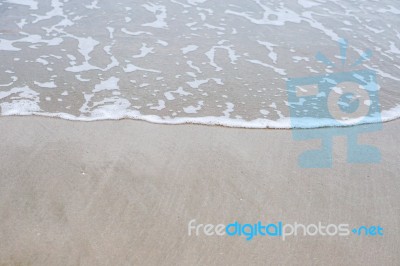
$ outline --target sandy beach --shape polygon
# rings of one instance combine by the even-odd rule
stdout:
[[[399,265],[400,225],[399,131],[400,121],[385,123],[382,131],[365,134],[359,141],[374,145],[381,150],[383,161],[378,164],[348,164],[345,159],[346,147],[344,137],[334,140],[334,163],[332,169],[301,169],[297,163],[297,156],[306,149],[318,146],[318,141],[294,142],[290,130],[255,130],[192,125],[169,126],[129,120],[92,122],[73,122],[54,118],[32,117],[1,117],[0,124],[2,131],[0,138],[0,240],[0,265],[278,265]],[[338,237],[309,236],[288,238],[284,241],[278,238],[259,237],[247,242],[243,237],[188,236],[188,222],[194,218],[199,223],[228,223],[233,221],[252,222],[260,220],[311,223],[317,222],[380,225],[384,228],[384,236]]]
[[[292,0],[211,1],[205,0],[114,1],[80,0],[0,0],[0,225],[0,266],[131,265],[400,265],[400,89],[400,1]]]

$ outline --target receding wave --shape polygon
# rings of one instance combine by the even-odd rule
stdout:
[[[240,1],[183,0],[137,1],[119,0],[115,1],[5,0],[0,2],[0,101],[1,115],[38,115],[85,121],[131,118],[157,123],[174,124],[190,123],[253,128],[278,128],[338,126],[337,120],[331,117],[315,116],[313,111],[326,108],[330,95],[316,91],[318,98],[309,106],[306,97],[290,100],[291,90],[288,85],[293,80],[309,78],[309,86],[318,86],[316,79],[327,79],[331,76],[339,77],[332,91],[341,108],[351,110],[354,103],[359,108],[373,106],[372,111],[363,114],[364,118],[345,116],[343,125],[388,121],[400,117],[400,29],[400,6],[398,1],[299,0],[295,1]],[[365,70],[372,74],[379,96],[371,99],[368,93],[347,100],[340,86],[340,74],[350,73],[362,86],[370,84],[356,73]],[[311,90],[299,85],[300,92]],[[302,113],[301,117],[293,117],[297,113]]]

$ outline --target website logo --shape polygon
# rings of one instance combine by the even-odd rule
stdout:
[[[327,168],[332,167],[332,150],[333,136],[347,136],[347,163],[377,163],[381,161],[380,151],[376,147],[359,144],[357,140],[360,134],[376,131],[382,129],[379,99],[379,87],[377,83],[375,71],[368,69],[358,69],[349,71],[341,71],[334,73],[328,73],[318,76],[292,78],[287,81],[288,102],[290,111],[291,123],[293,129],[293,139],[297,141],[315,139],[321,139],[322,143],[321,149],[305,151],[299,157],[299,166],[303,168]],[[340,46],[341,69],[345,68],[347,61],[347,41],[341,39]],[[356,68],[371,57],[372,52],[367,50],[349,67]],[[335,69],[340,68],[321,53],[317,53],[316,59]],[[323,128],[305,129],[316,126]],[[353,126],[362,124],[364,126]]]
[[[335,236],[344,237],[352,235],[357,236],[384,236],[384,229],[380,225],[364,226],[366,225],[351,227],[348,223],[334,224],[326,224],[319,222],[314,224],[290,223],[284,223],[281,221],[274,223],[264,223],[260,221],[253,223],[240,223],[237,221],[227,224],[207,224],[197,223],[196,219],[192,219],[188,224],[188,236],[217,236],[242,237],[249,241],[257,237],[268,237],[279,238],[285,241],[288,237],[309,236],[318,236],[331,237]]]

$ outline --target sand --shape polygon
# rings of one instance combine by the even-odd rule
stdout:
[[[297,163],[297,156],[306,149],[318,145],[318,141],[293,142],[290,130],[252,130],[192,125],[170,126],[130,120],[91,122],[73,122],[54,118],[32,117],[1,117],[0,122],[0,241],[0,265],[276,265],[400,265],[400,188],[399,165],[400,121],[386,123],[382,131],[365,135],[360,140],[377,146],[382,151],[383,161],[379,164],[347,164],[345,138],[335,138],[333,167],[329,169],[301,169]],[[229,223],[237,220],[242,222],[275,221],[310,223],[346,223],[360,225],[381,225],[385,229],[383,237],[368,237],[291,237],[284,241],[278,238],[259,237],[247,242],[243,237],[188,236],[188,222],[194,218],[199,223]]]

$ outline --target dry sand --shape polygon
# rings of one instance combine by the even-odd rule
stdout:
[[[358,165],[345,163],[345,138],[336,138],[334,148],[334,165],[332,169],[300,169],[297,164],[298,153],[312,146],[318,145],[318,141],[294,142],[289,130],[252,130],[190,125],[175,126],[159,125],[130,120],[93,122],[74,122],[51,118],[33,117],[1,117],[0,122],[0,261],[1,265],[280,265],[400,265],[400,186],[399,165],[400,121],[386,123],[382,131],[365,135],[360,139],[381,148],[383,163]],[[188,237],[187,226],[190,219],[196,219],[198,223],[228,223],[238,220],[242,222],[275,221],[310,223],[346,223],[358,225],[381,225],[385,229],[383,237],[293,237],[283,241],[277,238],[260,237],[247,241],[240,237]]]

